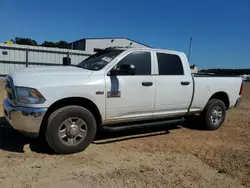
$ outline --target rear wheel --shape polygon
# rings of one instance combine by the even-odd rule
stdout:
[[[46,139],[49,145],[56,153],[60,153],[65,154],[74,153],[82,151],[92,142],[95,136],[96,132],[96,122],[94,117],[91,112],[84,108],[79,106],[66,106],[68,107],[63,107],[57,110],[51,114],[48,120],[48,124],[45,133]]]
[[[210,99],[207,104],[204,110],[201,115],[201,117],[203,121],[204,128],[208,130],[215,130],[219,128],[223,123],[225,119],[226,115],[226,107],[223,101],[222,101],[218,99]]]

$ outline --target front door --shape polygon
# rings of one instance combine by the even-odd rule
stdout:
[[[130,65],[134,65],[135,69],[135,75],[119,75],[119,71],[115,76],[106,76],[105,81],[106,79],[106,123],[119,122],[132,120],[140,120],[146,118],[148,118],[152,116],[154,104],[155,84],[154,76],[152,75],[153,65],[151,59],[151,52],[147,51],[133,51],[123,57],[114,67],[119,70],[120,66],[125,64]]]

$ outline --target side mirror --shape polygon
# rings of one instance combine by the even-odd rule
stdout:
[[[122,75],[135,75],[135,66],[132,64],[123,64],[118,67],[120,68],[114,68],[110,71],[109,75],[111,76]]]
[[[63,64],[64,66],[68,66],[71,65],[71,58],[69,57],[63,57]]]

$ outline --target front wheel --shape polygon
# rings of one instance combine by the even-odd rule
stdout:
[[[215,130],[219,128],[223,123],[225,119],[226,115],[226,107],[223,101],[222,101],[218,99],[210,99],[207,104],[204,110],[201,115],[201,117],[203,121],[204,128],[207,130]]]
[[[65,154],[74,153],[82,151],[92,142],[95,136],[96,132],[96,122],[94,117],[90,111],[80,106],[68,106],[60,108],[51,114],[48,120],[48,124],[45,133],[46,139],[49,145],[56,153],[60,153]]]

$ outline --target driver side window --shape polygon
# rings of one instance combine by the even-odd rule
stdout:
[[[125,64],[128,65],[134,65],[135,69],[135,74],[133,75],[151,75],[151,54],[150,52],[140,51],[136,51],[138,52],[133,52],[124,57],[116,66],[116,69],[120,70],[120,66]]]

